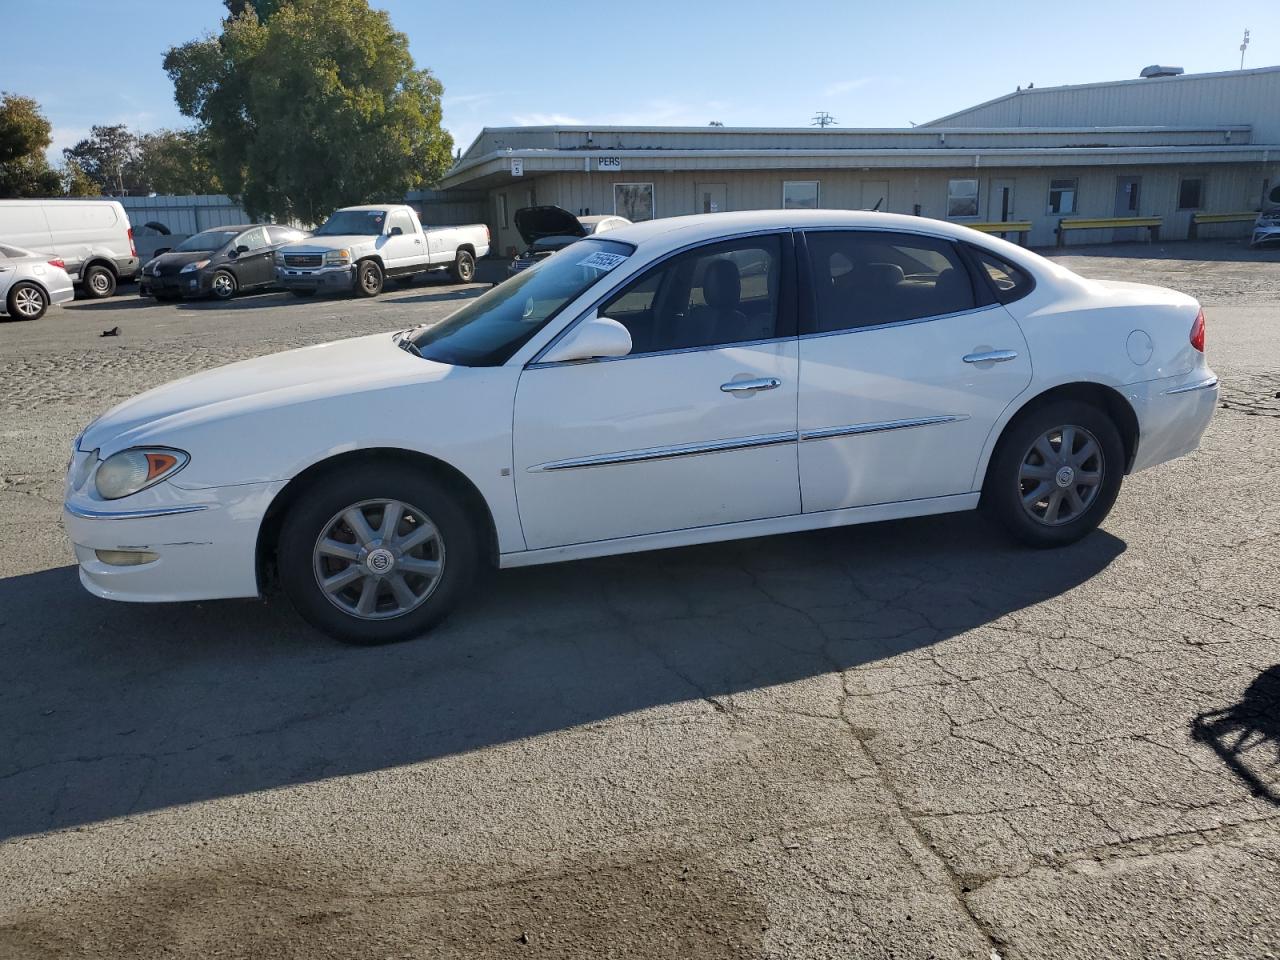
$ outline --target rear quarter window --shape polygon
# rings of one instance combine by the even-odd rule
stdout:
[[[1024,297],[1034,289],[1035,281],[1031,274],[1001,257],[983,249],[970,246],[969,249],[978,264],[980,273],[987,281],[996,299],[1003,304],[1011,303]]]

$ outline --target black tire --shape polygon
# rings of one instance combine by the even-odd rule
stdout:
[[[475,258],[468,250],[458,250],[454,262],[450,268],[450,274],[457,281],[463,283],[473,282],[475,274]]]
[[[452,612],[474,580],[481,557],[481,533],[452,491],[428,474],[399,464],[343,466],[317,480],[289,509],[281,528],[277,559],[281,586],[296,610],[311,625],[343,643],[373,645],[405,641],[422,635]],[[441,565],[434,587],[416,580],[415,589],[426,591],[425,599],[406,612],[369,620],[345,609],[320,586],[318,565],[336,563],[335,572],[343,572],[348,566],[367,571],[369,565],[351,560],[332,560],[314,555],[318,541],[349,508],[384,498],[397,501],[430,520],[439,536],[430,542]],[[395,605],[388,574],[386,585],[376,577],[377,604]],[[364,577],[352,582],[351,591],[362,590]]]
[[[379,264],[374,260],[363,260],[357,266],[355,284],[355,292],[358,296],[368,298],[376,297],[382,292],[384,284],[384,274]]]
[[[296,297],[303,298],[308,298],[314,296],[316,292],[314,289],[296,288],[290,288],[290,292]]]
[[[116,277],[112,271],[101,265],[95,265],[88,268],[82,275],[82,285],[85,295],[91,299],[106,299],[115,294],[117,284]]]
[[[1075,542],[1094,530],[1107,516],[1119,493],[1125,467],[1125,449],[1118,429],[1106,412],[1086,402],[1065,400],[1050,402],[1019,415],[1005,430],[989,465],[982,495],[982,507],[1018,541],[1039,548],[1063,546]],[[1071,428],[1073,438],[1071,456],[1062,455],[1062,444],[1066,439],[1065,428]],[[1096,441],[1097,458],[1074,460],[1089,452],[1088,441]],[[1044,439],[1052,459],[1035,451],[1036,443]],[[1071,482],[1099,474],[1097,483]],[[1051,432],[1063,428],[1055,447]]]
[[[49,305],[49,298],[43,289],[35,283],[25,282],[15,283],[10,290],[6,300],[6,307],[10,319],[33,321],[41,319],[45,314]]]
[[[238,291],[238,281],[234,274],[227,270],[217,270],[211,280],[210,291],[212,298],[220,300],[228,300],[234,297]]]

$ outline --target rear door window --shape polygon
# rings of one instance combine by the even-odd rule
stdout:
[[[861,231],[813,231],[805,234],[811,288],[811,315],[805,332],[826,333],[935,317],[971,310],[978,305],[970,273],[954,244],[941,238],[865,230]]]

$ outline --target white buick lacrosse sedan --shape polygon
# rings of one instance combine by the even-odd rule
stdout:
[[[418,636],[460,603],[481,564],[508,567],[984,507],[1013,536],[1036,547],[1069,544],[1098,526],[1114,503],[1124,475],[1194,451],[1216,405],[1217,381],[1204,359],[1204,317],[1194,299],[1163,288],[1086,279],[1019,247],[952,224],[888,214],[817,210],[734,213],[650,221],[582,241],[485,293],[435,325],[306,348],[225,366],[149,391],[107,412],[76,438],[66,486],[65,520],[87,590],[103,597],[136,602],[256,596],[276,580],[307,621],[341,640],[373,644]]]

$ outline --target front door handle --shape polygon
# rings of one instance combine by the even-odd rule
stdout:
[[[1011,350],[993,350],[984,352],[967,354],[962,358],[963,362],[971,364],[985,362],[1006,362],[1017,358],[1018,352]]]
[[[769,377],[756,379],[730,381],[720,386],[720,391],[728,393],[752,393],[778,388],[782,382],[776,378]]]

